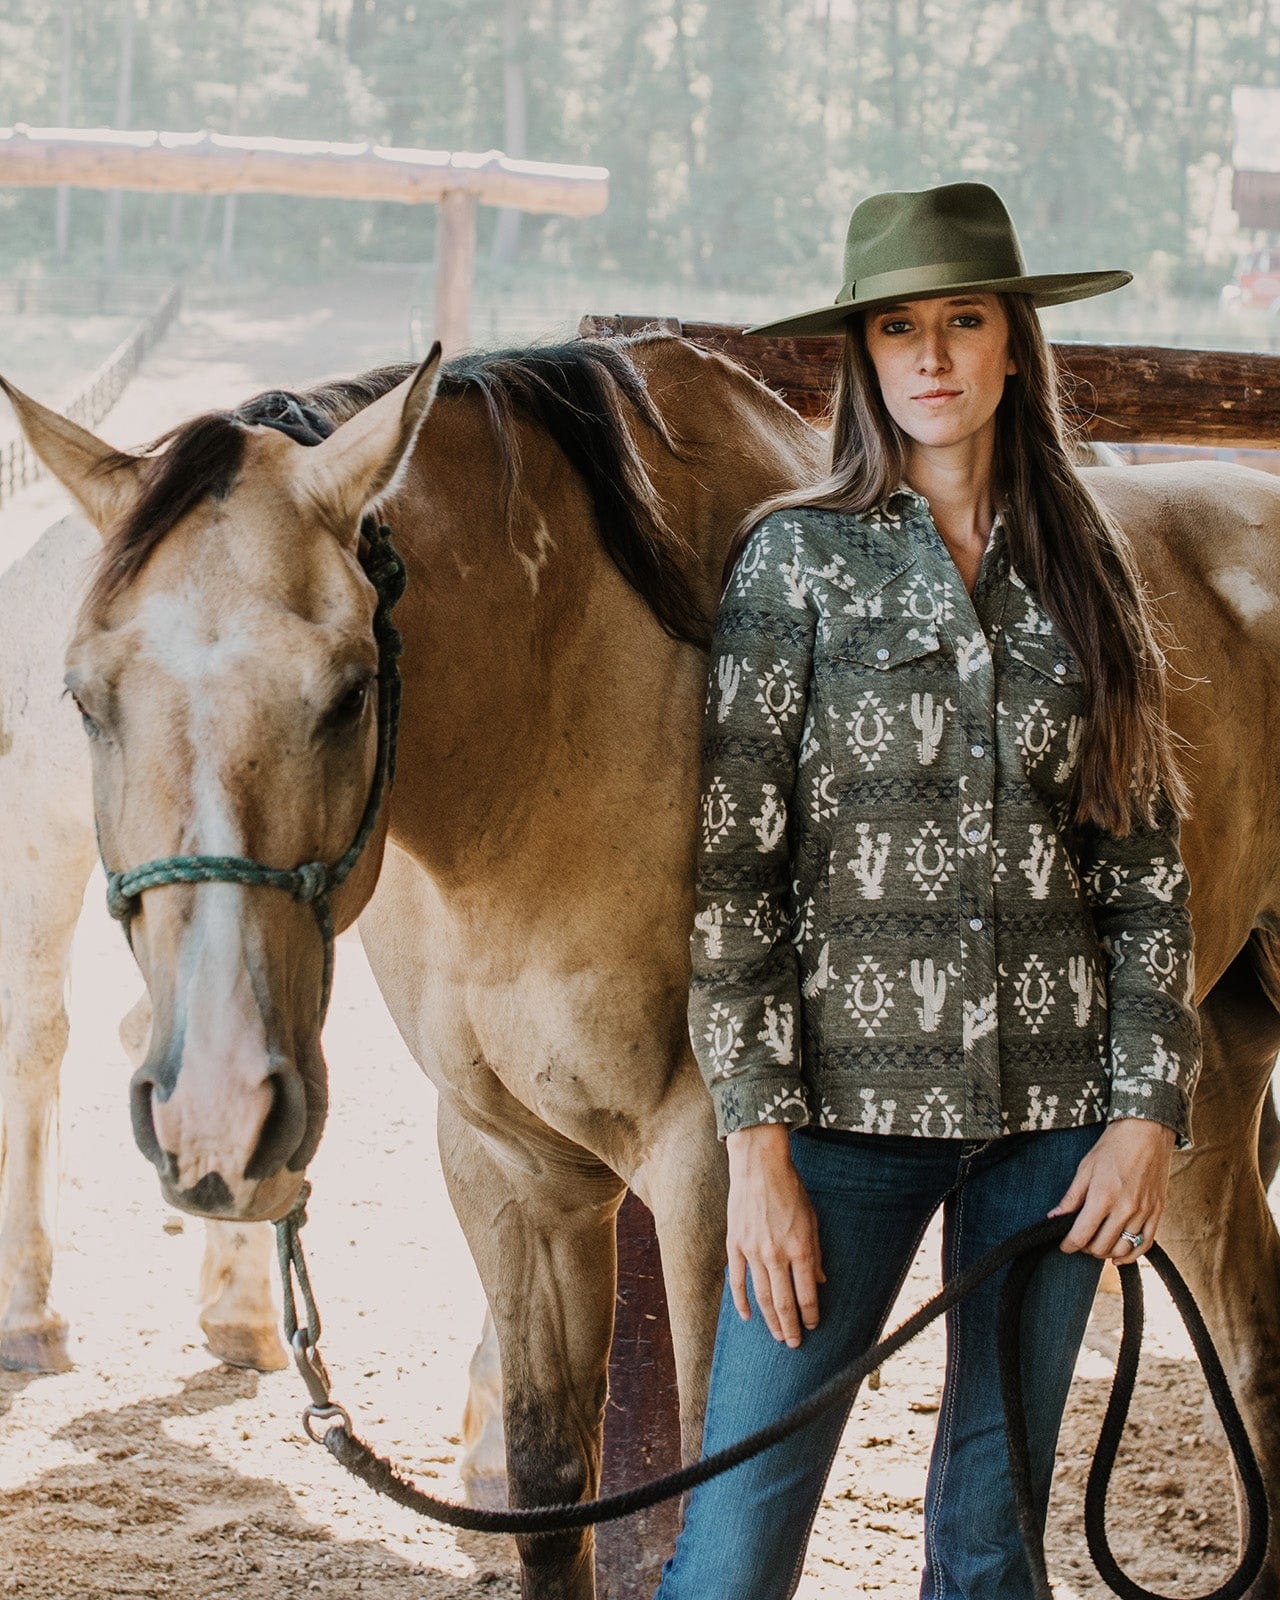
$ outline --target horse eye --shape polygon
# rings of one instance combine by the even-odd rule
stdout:
[[[74,693],[68,689],[64,691],[71,699],[81,719],[85,733],[92,740],[98,740],[102,735],[101,726],[90,716]]]
[[[322,727],[327,731],[340,731],[350,728],[360,717],[364,710],[373,681],[367,678],[351,684],[332,705],[322,720]]]

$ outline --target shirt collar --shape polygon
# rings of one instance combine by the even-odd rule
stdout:
[[[887,510],[895,500],[903,499],[931,516],[928,500],[903,481],[895,489],[890,491],[876,509]],[[1003,535],[1005,525],[1002,512],[997,509],[992,526],[991,533],[992,540],[999,534]]]

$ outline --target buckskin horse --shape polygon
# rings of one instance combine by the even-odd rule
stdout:
[[[102,546],[93,529],[77,516],[68,516],[52,527],[0,577],[0,790],[6,802],[6,827],[0,840],[0,1165],[5,1197],[0,1218],[0,1367],[52,1373],[68,1369],[67,1324],[50,1303],[53,1243],[44,1208],[48,1157],[62,1062],[68,1039],[66,1000],[72,942],[95,852],[87,746],[70,702],[61,701],[65,638],[51,623],[82,584],[86,567]],[[272,1371],[286,1365],[268,1278],[275,1254],[268,1226],[209,1220],[200,1279],[200,1323],[214,1355],[236,1364]],[[141,1059],[149,1025],[148,1007],[139,1005],[120,1028],[131,1056]]]
[[[499,1333],[511,1503],[561,1501],[596,1491],[614,1291],[613,1214],[629,1185],[654,1212],[669,1300],[687,1453],[696,1451],[723,1260],[724,1163],[685,1030],[704,643],[728,540],[751,504],[820,470],[823,438],[734,363],[671,337],[647,336],[381,370],[301,397],[337,426],[313,447],[223,413],[184,423],[151,455],[127,456],[9,388],[30,442],[104,533],[104,553],[68,650],[68,680],[91,738],[96,816],[107,864],[120,869],[173,853],[238,854],[278,868],[338,859],[355,835],[375,766],[373,593],[359,563],[361,517],[377,505],[407,563],[399,777],[371,840],[331,906],[339,929],[358,915],[373,969],[403,1036],[440,1091],[439,1144],[449,1189],[477,1261]],[[1173,721],[1189,745],[1197,812],[1185,828],[1206,1049],[1192,1151],[1181,1157],[1162,1235],[1207,1312],[1272,1486],[1280,1485],[1280,1245],[1258,1173],[1256,1132],[1280,1038],[1280,828],[1272,803],[1280,758],[1269,727],[1280,692],[1280,483],[1244,468],[1188,463],[1091,471],[1089,484],[1126,530],[1176,637]],[[139,899],[130,936],[155,1009],[149,1051],[131,1086],[136,1138],[174,1203],[226,1218],[278,1217],[293,1204],[324,1124],[326,1071],[317,1036],[324,954],[312,910],[274,889],[217,883],[155,887]],[[581,1600],[595,1592],[589,1533],[523,1543],[524,1593]],[[1274,1566],[1254,1594],[1280,1594]]]

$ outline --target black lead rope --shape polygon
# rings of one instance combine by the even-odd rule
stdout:
[[[810,1424],[834,1406],[847,1406],[867,1376],[1001,1268],[1011,1267],[999,1301],[998,1356],[1016,1513],[1033,1580],[1035,1600],[1051,1600],[1039,1517],[1032,1492],[1021,1370],[1021,1321],[1027,1285],[1038,1263],[1063,1240],[1074,1219],[1051,1218],[1021,1230],[958,1275],[898,1327],[782,1418],[713,1455],[625,1492],[590,1501],[493,1511],[442,1499],[421,1490],[353,1433],[347,1413],[331,1400],[319,1352],[293,1313],[292,1272],[305,1287],[309,1323],[314,1315],[297,1229],[305,1212],[300,1208],[279,1223],[286,1312],[296,1359],[313,1398],[303,1422],[343,1466],[372,1489],[416,1513],[457,1528],[478,1532],[529,1535],[559,1533],[622,1518],[684,1493],[755,1456]],[[1202,1317],[1183,1279],[1157,1244],[1148,1257],[1167,1287],[1190,1335],[1227,1437],[1244,1490],[1246,1534],[1234,1572],[1202,1600],[1241,1600],[1261,1572],[1268,1540],[1268,1506],[1261,1471]],[[1116,1563],[1105,1532],[1105,1498],[1136,1381],[1143,1324],[1141,1279],[1136,1262],[1121,1267],[1125,1322],[1112,1390],[1089,1477],[1086,1498],[1086,1531],[1091,1555],[1103,1579],[1122,1600],[1164,1600],[1131,1580]],[[331,1423],[323,1433],[314,1432],[314,1423]]]
[[[1221,1585],[1196,1600],[1239,1600],[1252,1586],[1262,1568],[1267,1546],[1269,1513],[1264,1480],[1221,1363],[1200,1312],[1184,1279],[1160,1245],[1152,1244],[1147,1258],[1167,1289],[1191,1339],[1242,1483],[1246,1531],[1237,1567]],[[1123,1301],[1122,1335],[1111,1392],[1088,1476],[1085,1503],[1085,1529],[1090,1555],[1102,1579],[1121,1600],[1167,1600],[1132,1580],[1121,1568],[1111,1548],[1106,1528],[1106,1504],[1112,1475],[1137,1379],[1144,1322],[1143,1285],[1137,1262],[1120,1266]],[[1001,1293],[998,1320],[998,1356],[1016,1514],[1032,1575],[1034,1600],[1052,1600],[1040,1523],[1034,1504],[1026,1426],[1022,1361],[1022,1309],[1028,1284],[1038,1264],[1055,1246],[1050,1240],[1030,1246],[1012,1263]]]

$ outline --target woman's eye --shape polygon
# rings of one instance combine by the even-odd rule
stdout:
[[[904,331],[911,325],[904,319],[893,319],[882,324],[881,328],[881,332],[885,334],[892,334]]]
[[[969,327],[978,327],[982,325],[982,320],[979,315],[970,313],[961,314],[955,319],[958,324]]]

